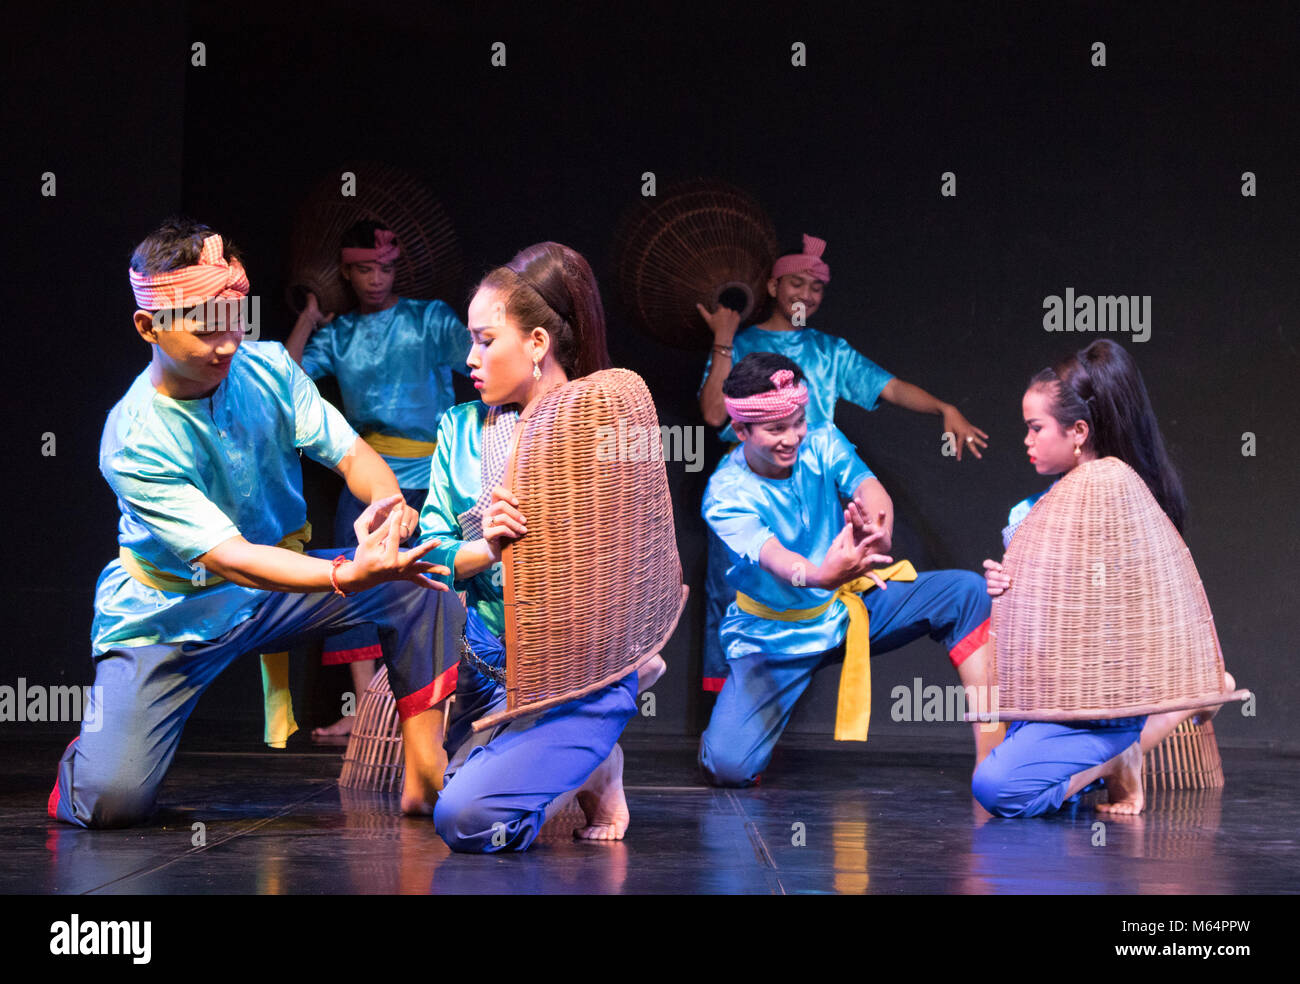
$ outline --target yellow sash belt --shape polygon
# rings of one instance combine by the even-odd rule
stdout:
[[[361,435],[362,439],[378,453],[389,457],[410,458],[430,457],[436,451],[436,442],[426,442],[397,436],[380,434],[376,432],[367,432]]]
[[[749,614],[771,620],[789,622],[809,620],[824,614],[835,602],[843,603],[848,610],[849,620],[844,660],[837,700],[837,712],[834,738],[838,741],[852,740],[867,741],[871,707],[870,650],[869,612],[859,595],[875,587],[875,582],[866,576],[841,586],[830,599],[820,606],[802,609],[775,610],[738,591],[736,598],[738,607]],[[874,572],[883,580],[915,581],[918,575],[910,561],[902,560]]]
[[[298,730],[292,707],[291,692],[289,686],[289,664],[287,652],[261,654],[261,662],[264,704],[264,742],[272,747],[284,748],[289,737]],[[206,575],[198,585],[193,580],[164,571],[123,545],[118,552],[123,567],[133,578],[155,589],[173,593],[190,594],[224,582],[225,578],[215,575]],[[306,522],[303,527],[289,534],[276,545],[302,554],[311,536],[311,524]]]

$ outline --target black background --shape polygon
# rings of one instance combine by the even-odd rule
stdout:
[[[842,336],[881,366],[955,404],[992,438],[982,462],[942,457],[938,418],[841,405],[836,419],[892,493],[900,513],[896,552],[922,568],[978,566],[1001,552],[999,533],[1010,505],[1046,485],[1025,461],[1019,399],[1029,375],[1095,337],[1044,332],[1043,298],[1062,293],[1152,295],[1153,332],[1144,345],[1120,337],[1140,365],[1193,507],[1186,536],[1209,595],[1229,668],[1259,695],[1257,717],[1221,714],[1220,737],[1241,742],[1296,740],[1297,545],[1294,384],[1297,362],[1297,45],[1292,13],[1282,5],[1186,10],[1181,5],[1053,4],[1050,11],[1024,5],[595,5],[283,4],[229,2],[53,8],[33,23],[10,22],[5,86],[3,376],[8,502],[0,682],[90,683],[88,635],[95,577],[115,551],[116,505],[95,464],[103,417],[149,360],[132,327],[126,268],[132,246],[164,216],[181,209],[237,241],[263,306],[263,337],[284,338],[293,320],[281,301],[290,216],[313,182],[357,157],[386,160],[422,174],[452,217],[468,262],[464,293],[446,299],[463,314],[472,280],[528,243],[556,238],[590,258],[606,294],[613,360],[645,376],[665,424],[696,424],[702,356],[668,349],[628,326],[615,298],[613,231],[652,170],[661,188],[676,179],[710,175],[746,188],[770,210],[784,244],[806,231],[826,238],[833,281],[811,326]],[[670,464],[680,550],[693,598],[665,654],[671,671],[656,688],[656,716],[632,724],[641,733],[695,734],[709,709],[698,690],[704,545],[698,502],[720,446],[710,435],[705,471]],[[919,727],[889,721],[889,691],[897,682],[956,683],[941,649],[925,640],[876,661],[876,728],[903,733]],[[244,660],[216,683],[196,712],[195,728],[230,722],[258,740],[260,705],[255,660]],[[835,674],[817,681],[791,729],[829,732]],[[312,519],[326,529],[336,479],[307,464]],[[939,196],[942,172],[956,172],[958,197]],[[506,42],[507,67],[490,66],[492,42]],[[1242,172],[1257,174],[1258,197],[1241,196]],[[807,67],[791,66],[793,42],[807,44]],[[1093,42],[1106,43],[1107,66],[1090,66]],[[56,173],[57,196],[40,195],[45,171]],[[192,43],[206,45],[206,66],[190,65]],[[1242,456],[1243,433],[1256,435],[1257,456]],[[44,434],[55,434],[57,455],[41,455]]]

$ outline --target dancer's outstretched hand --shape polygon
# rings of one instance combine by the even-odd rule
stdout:
[[[1001,564],[990,559],[986,559],[982,564],[985,570],[986,584],[988,594],[995,597],[1000,595],[1010,588],[1011,582],[1010,576],[1006,574]]]
[[[953,433],[956,445],[954,454],[959,462],[964,451],[969,450],[976,458],[983,458],[980,449],[987,447],[988,434],[972,424],[954,407],[949,406],[943,413],[943,425],[945,432]]]
[[[886,583],[874,572],[873,568],[892,563],[892,557],[874,552],[876,542],[869,538],[856,543],[853,523],[847,523],[833,542],[817,572],[818,586],[833,589],[864,576],[871,578],[882,590],[886,589]]]
[[[363,590],[385,581],[408,580],[434,590],[450,590],[446,584],[429,578],[428,573],[447,577],[452,572],[447,568],[420,559],[440,543],[433,539],[408,551],[401,551],[400,546],[403,539],[403,521],[409,522],[409,509],[399,494],[371,503],[353,525],[359,541],[348,574],[349,590]]]
[[[864,505],[858,499],[851,499],[844,511],[845,522],[854,528],[854,544],[859,544],[868,539],[880,553],[886,553],[890,550],[891,540],[888,530],[885,525],[886,515],[883,511],[879,512],[873,521]]]

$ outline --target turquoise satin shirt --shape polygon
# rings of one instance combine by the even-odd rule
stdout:
[[[425,556],[424,560],[453,569],[455,557],[464,542],[458,517],[474,505],[482,491],[480,447],[481,431],[488,407],[480,401],[455,405],[443,415],[437,434],[437,445],[428,479],[429,493],[421,512],[419,538],[421,543],[435,537],[441,544]],[[441,578],[459,591],[467,591],[466,606],[473,606],[489,629],[499,637],[504,631],[503,568],[499,562],[466,581],[452,581],[451,577]]]
[[[841,398],[871,411],[876,407],[882,390],[894,377],[854,349],[845,339],[808,328],[785,331],[768,331],[751,324],[737,333],[733,343],[733,366],[745,356],[756,351],[777,353],[788,357],[801,367],[809,393],[809,401],[806,412],[809,425],[833,421],[836,402]],[[729,423],[718,434],[723,441],[732,442],[737,440]],[[711,353],[703,377],[707,379],[712,359]]]
[[[809,428],[789,478],[779,480],[757,476],[746,464],[743,444],[726,455],[708,483],[703,506],[703,517],[727,548],[729,567],[726,573],[728,586],[776,610],[811,608],[825,603],[835,593],[831,590],[796,586],[763,570],[758,561],[763,544],[775,536],[781,545],[819,565],[844,525],[843,506],[864,480],[874,477],[846,437],[832,423],[824,422]],[[733,599],[719,628],[722,646],[728,660],[759,653],[772,655],[816,653],[832,649],[844,639],[848,609],[838,603],[816,618],[795,622],[770,621],[741,611]]]
[[[467,329],[445,302],[401,298],[395,306],[372,314],[344,313],[314,331],[303,350],[302,367],[314,381],[333,374],[342,394],[344,415],[357,430],[433,442],[441,416],[455,402],[450,370],[469,375],[465,361],[472,343]],[[427,488],[431,457],[405,458],[384,455],[402,488]]]
[[[120,543],[167,573],[194,581],[189,563],[237,534],[255,544],[274,545],[306,523],[299,450],[326,466],[335,467],[358,437],[337,409],[321,398],[315,386],[279,343],[244,341],[233,358],[228,376],[208,398],[178,401],[158,393],[145,370],[109,414],[100,445],[100,470],[118,498]],[[112,648],[215,639],[255,612],[270,593],[225,582],[188,594],[160,591],[133,579],[116,558],[103,569],[96,588],[92,643],[96,656]]]

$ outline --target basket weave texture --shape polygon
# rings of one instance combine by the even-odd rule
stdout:
[[[1013,587],[993,601],[991,631],[1000,716],[1005,719],[1054,720],[1104,719],[1207,706],[1245,697],[1248,692],[1224,693],[1223,661],[1207,598],[1187,547],[1138,474],[1117,458],[1104,458],[1075,467],[1035,505],[1014,535],[1003,562]]]
[[[676,627],[685,599],[657,413],[645,382],[632,371],[612,368],[572,381],[541,398],[517,427],[506,479],[527,522],[528,534],[503,549],[507,710],[476,722],[475,730],[568,701],[614,683],[658,653]]]
[[[381,223],[396,234],[401,253],[395,264],[394,291],[398,296],[423,299],[458,297],[462,293],[463,262],[457,240],[445,210],[420,178],[391,165],[362,162],[343,166],[316,184],[298,209],[290,239],[286,300],[295,311],[301,310],[307,292],[315,293],[322,313],[342,313],[353,303],[339,272],[341,239],[346,230],[357,221],[370,219]],[[345,170],[355,174],[355,196],[343,197],[341,175]]]
[[[741,317],[748,317],[765,296],[765,286],[778,250],[775,228],[761,206],[745,192],[717,180],[697,179],[666,189],[661,197],[644,198],[623,217],[615,246],[620,293],[631,318],[640,328],[672,347],[708,350],[713,337],[695,307],[698,302],[712,310],[724,290],[733,289],[747,298]]]
[[[1224,773],[1212,721],[1196,723],[1189,719],[1184,721],[1158,745],[1146,753],[1143,772],[1144,787],[1148,790],[1169,790],[1218,788],[1224,786]]]
[[[340,787],[388,792],[401,789],[404,776],[403,744],[397,705],[388,681],[387,667],[381,664],[361,698],[353,728],[346,749],[339,783]]]

